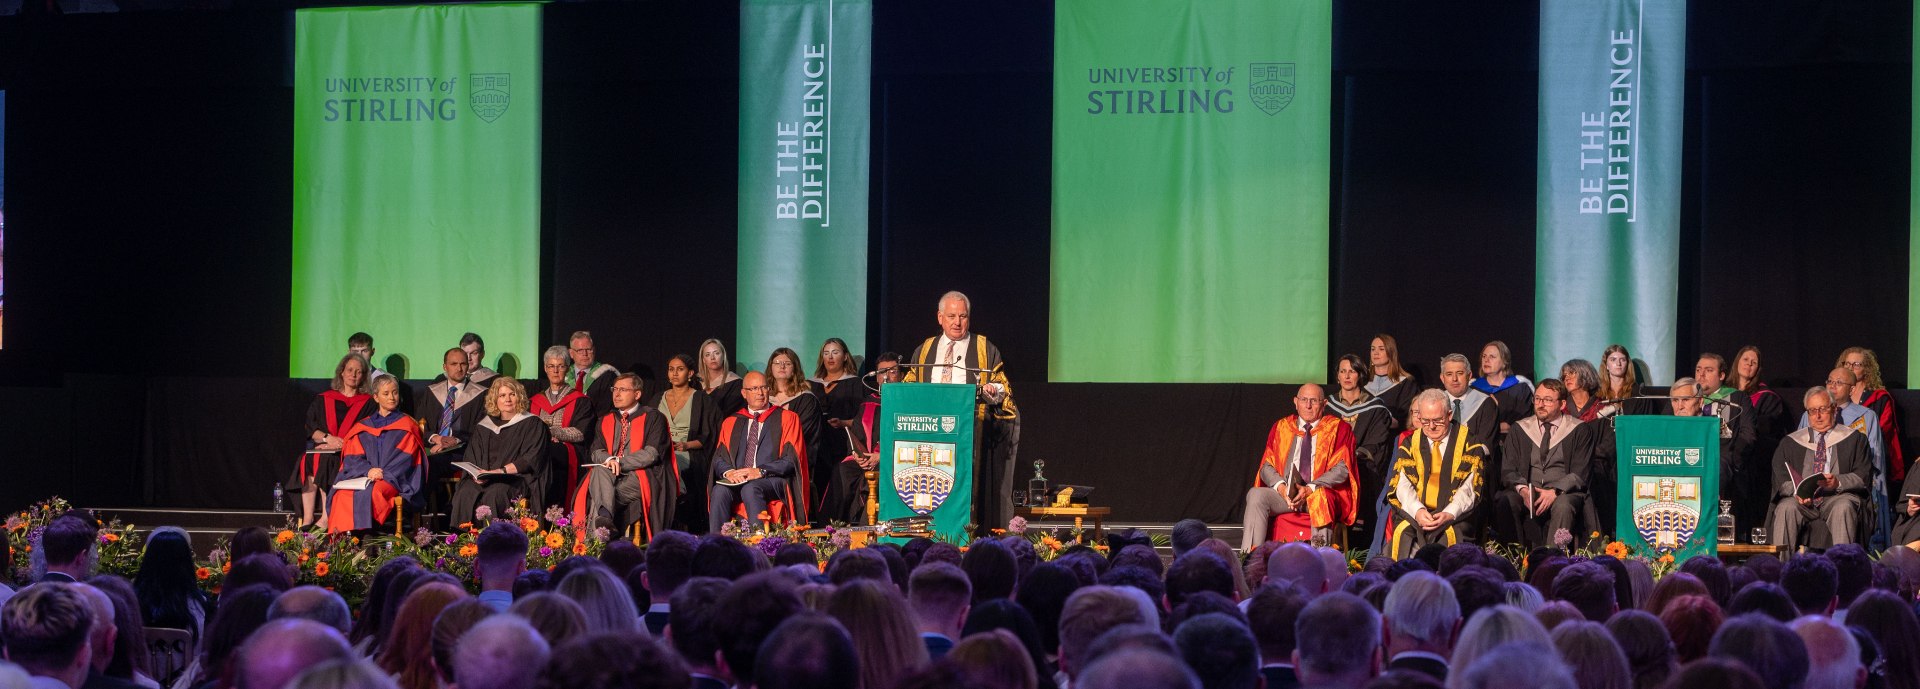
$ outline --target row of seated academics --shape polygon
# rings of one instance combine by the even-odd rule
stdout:
[[[1788,426],[1784,401],[1760,380],[1760,350],[1741,348],[1732,363],[1716,353],[1701,354],[1692,375],[1675,380],[1664,396],[1643,395],[1633,360],[1622,345],[1607,348],[1601,369],[1582,359],[1567,361],[1556,378],[1535,383],[1512,373],[1508,347],[1497,340],[1482,347],[1477,374],[1465,354],[1449,354],[1440,361],[1440,387],[1422,390],[1400,364],[1394,339],[1382,334],[1372,340],[1368,359],[1349,354],[1337,361],[1334,386],[1304,385],[1293,399],[1295,412],[1272,426],[1253,487],[1246,492],[1242,547],[1249,551],[1267,539],[1274,525],[1290,519],[1309,525],[1314,541],[1371,536],[1371,550],[1399,558],[1429,543],[1505,542],[1534,547],[1574,535],[1612,530],[1616,483],[1613,417],[1626,413],[1718,417],[1720,427],[1722,499],[1733,502],[1737,523],[1760,527],[1774,545],[1820,549],[1841,543],[1920,544],[1920,480],[1900,448],[1897,415],[1871,349],[1847,348],[1820,386],[1806,390],[1797,426]],[[1820,476],[1810,497],[1798,488],[1802,478]]]
[[[485,341],[470,332],[442,356],[442,376],[420,393],[412,411],[401,409],[405,383],[367,364],[375,352],[370,335],[356,332],[335,368],[332,385],[309,404],[306,444],[287,483],[300,497],[301,524],[342,532],[386,525],[397,500],[458,525],[484,511],[499,515],[523,499],[531,512],[619,532],[630,528],[643,539],[663,530],[716,531],[728,521],[767,513],[778,521],[865,523],[868,486],[864,474],[878,465],[875,426],[881,385],[902,380],[976,384],[983,449],[975,493],[983,520],[1011,518],[1010,496],[1018,417],[997,347],[968,329],[970,303],[953,292],[940,300],[941,331],[905,358],[889,351],[874,358],[874,372],[862,376],[845,342],[835,337],[821,344],[810,379],[796,351],[775,349],[762,372],[735,373],[726,346],[713,338],[701,344],[698,356],[678,355],[668,361],[660,390],[648,390],[641,377],[598,360],[592,334],[582,330],[541,354],[542,380],[525,382],[485,369]]]

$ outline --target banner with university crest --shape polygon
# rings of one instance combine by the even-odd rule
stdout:
[[[521,375],[539,364],[538,335],[541,207],[542,7],[532,3],[302,9],[295,12],[290,376],[304,378],[330,378],[352,332],[364,331],[377,337],[378,367],[387,368],[389,355],[411,362],[406,378],[430,378],[439,370],[443,352],[470,330],[486,338],[487,364],[513,374],[497,361],[518,359]]]
[[[973,522],[974,444],[974,407],[977,388],[971,385],[920,383],[893,383],[885,386],[879,422],[880,452],[878,484],[879,520],[907,517],[929,517],[932,531],[943,540],[967,539],[967,525]]]
[[[1719,513],[1720,446],[1719,425],[1715,417],[1617,416],[1615,423],[1619,479],[1616,538],[1640,554],[1671,553],[1678,562],[1696,555],[1717,556],[1716,530]]]

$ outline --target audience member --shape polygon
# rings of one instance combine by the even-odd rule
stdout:
[[[687,663],[695,689],[723,689],[729,685],[730,675],[715,661],[720,647],[714,629],[715,623],[721,612],[718,606],[729,585],[725,579],[700,577],[687,580],[678,587],[672,597],[666,636],[674,649]]]
[[[1196,519],[1184,519],[1174,524],[1171,528],[1171,547],[1176,559],[1197,547],[1202,542],[1213,537],[1210,527],[1203,521]]]
[[[1089,644],[1100,634],[1109,629],[1125,624],[1155,624],[1148,612],[1135,604],[1135,599],[1125,593],[1126,589],[1096,585],[1077,589],[1067,599],[1059,618],[1059,647],[1057,656],[1060,669],[1067,677],[1076,679],[1083,668],[1078,664],[1083,659]]]
[[[753,686],[756,679],[754,661],[762,644],[781,622],[801,612],[802,605],[790,580],[775,573],[768,572],[748,575],[735,582],[722,597],[716,607],[725,613],[714,617],[713,629],[724,665],[721,670],[729,675],[735,686]],[[700,568],[696,554],[696,572]]]
[[[1506,599],[1506,585],[1495,572],[1484,567],[1468,566],[1454,573],[1447,581],[1457,600],[1461,619],[1467,620],[1480,610],[1500,604]]]
[[[1505,644],[1516,643],[1529,645],[1535,653],[1552,653],[1552,646],[1549,634],[1533,615],[1509,606],[1497,605],[1475,613],[1463,628],[1455,645],[1449,665],[1453,672],[1472,666],[1480,657]]]
[[[929,649],[920,636],[906,601],[890,582],[857,580],[838,587],[828,603],[828,612],[850,632],[855,652],[859,659],[859,674],[862,687],[890,687],[901,678],[929,662]]]
[[[1723,615],[1712,599],[1704,595],[1686,595],[1673,600],[1659,616],[1675,646],[1678,659],[1685,663],[1707,655],[1711,644],[1723,623]]]
[[[1614,574],[1601,564],[1588,561],[1573,564],[1564,569],[1555,577],[1553,587],[1555,598],[1573,605],[1590,622],[1604,622],[1619,609]]]
[[[1380,644],[1382,639],[1380,614],[1362,599],[1348,594],[1335,592],[1317,597],[1302,610],[1296,622],[1294,661],[1302,686],[1358,688],[1380,673],[1382,664]]]
[[[498,615],[482,619],[458,637],[451,669],[452,685],[464,689],[522,689],[536,685],[540,671],[549,663],[551,648],[543,636],[523,619],[513,615]],[[492,611],[491,605],[469,600],[449,608],[447,614],[460,609]]]
[[[542,637],[551,648],[557,648],[569,641],[586,633],[586,614],[579,604],[568,598],[552,592],[537,592],[518,599],[509,609],[508,613],[526,620]]]
[[[1213,591],[1234,600],[1238,600],[1238,592],[1232,580],[1233,575],[1228,565],[1211,553],[1200,550],[1196,550],[1176,559],[1166,574],[1166,604],[1169,609],[1175,608],[1182,604],[1189,595],[1203,591]],[[1315,570],[1319,571],[1320,564],[1317,556],[1308,549]]]
[[[344,636],[351,631],[351,614],[345,601],[337,594],[324,588],[308,585],[290,589],[274,600],[268,611],[268,620],[288,618],[308,619],[333,628]]]
[[[1035,689],[1039,686],[1036,668],[1026,660],[1026,649],[1014,634],[1005,630],[995,630],[972,636],[954,647],[947,657],[953,665],[959,668],[967,686],[983,689]]]
[[[1830,560],[1819,555],[1801,554],[1791,557],[1783,569],[1780,584],[1802,615],[1832,615],[1838,600],[1838,571]]]
[[[1799,617],[1800,613],[1797,607],[1783,589],[1774,584],[1761,581],[1756,582],[1744,588],[1734,595],[1731,603],[1725,612],[1729,616],[1737,616],[1749,613],[1761,613],[1782,622],[1789,622]]]
[[[306,619],[281,619],[267,622],[251,635],[236,655],[233,689],[279,689],[308,669],[323,662],[337,660],[357,660],[356,656],[343,635],[332,628]]]
[[[1040,631],[1029,613],[1016,603],[1006,600],[995,600],[972,608],[967,621],[962,630],[962,640],[987,632],[1004,631],[1013,635],[1021,644],[1036,674],[1036,680],[1040,689],[1055,689],[1055,664],[1048,660],[1052,650],[1059,646],[1047,647],[1042,644]]]
[[[1632,675],[1632,686],[1636,689],[1656,689],[1678,670],[1674,646],[1664,626],[1657,617],[1642,610],[1632,609],[1622,611],[1609,620],[1605,626],[1625,656]]]
[[[1911,601],[1901,599],[1885,591],[1868,591],[1860,596],[1849,609],[1846,625],[1864,631],[1871,637],[1885,663],[1883,674],[1886,689],[1920,689],[1920,624]]]
[[[1711,656],[1741,662],[1754,671],[1767,689],[1799,689],[1808,677],[1809,661],[1807,649],[1802,639],[1784,624],[1762,615],[1749,614],[1727,621],[1713,637],[1709,652]]]
[[[1865,685],[1868,678],[1867,670],[1862,664],[1859,644],[1845,627],[1828,618],[1809,616],[1794,620],[1789,626],[1804,643],[1808,657],[1809,669],[1804,689],[1857,689]]]
[[[1245,624],[1225,614],[1209,613],[1186,620],[1176,630],[1172,637],[1180,656],[1197,675],[1204,689],[1259,689],[1263,683],[1260,671],[1261,659],[1255,640]]]
[[[588,634],[633,632],[641,629],[639,614],[625,585],[609,568],[584,568],[567,575],[555,588],[555,592],[577,602],[585,614],[586,630]]]
[[[1427,674],[1442,682],[1447,681],[1448,661],[1461,625],[1460,607],[1453,590],[1446,580],[1432,573],[1415,572],[1393,584],[1386,597],[1382,620],[1386,635],[1385,655],[1387,668],[1413,670]]]
[[[972,595],[970,582],[962,570],[943,563],[934,563],[914,571],[910,580],[908,595],[916,625],[929,657],[936,660],[946,655],[954,646],[969,615]]]
[[[1554,645],[1579,689],[1633,689],[1634,685],[1631,669],[1627,658],[1612,636],[1601,623],[1592,621],[1570,621],[1553,630],[1551,636]]]
[[[439,679],[444,686],[455,681],[455,652],[462,636],[480,622],[497,613],[492,607],[474,598],[466,598],[456,602],[441,611],[434,621],[431,642],[431,659]]]
[[[380,667],[396,677],[401,689],[438,689],[434,670],[426,660],[431,657],[432,630],[437,617],[448,606],[467,597],[466,590],[454,583],[430,582],[407,593],[392,622],[391,636],[375,660]]]
[[[94,615],[84,593],[74,584],[45,580],[40,584],[24,588],[0,607],[0,647],[4,647],[5,656],[35,678],[33,687],[81,687],[92,669],[89,636],[95,623]],[[40,679],[56,681],[61,685],[50,685]]]
[[[1689,595],[1710,597],[1707,587],[1695,576],[1681,572],[1673,572],[1660,579],[1641,608],[1658,616],[1672,600]]]
[[[1757,674],[1742,663],[1736,661],[1707,657],[1686,664],[1664,685],[1662,689],[1694,689],[1700,687],[1713,687],[1719,689],[1767,689],[1765,685]]]
[[[1535,617],[1549,633],[1566,622],[1584,620],[1585,617],[1578,608],[1567,602],[1557,600],[1548,602],[1535,612]]]
[[[542,689],[683,689],[690,686],[692,681],[685,664],[676,654],[638,631],[609,632],[584,635],[553,649],[535,687]]]
[[[1525,644],[1516,643],[1497,647],[1464,667],[1459,682],[1449,684],[1450,689],[1505,689],[1509,687],[1527,687],[1531,689],[1574,689],[1578,687],[1566,666],[1555,662],[1540,662],[1541,649]]]
[[[1084,678],[1075,684],[1076,689],[1200,689],[1199,680],[1189,668],[1177,657],[1163,652],[1133,649],[1110,655],[1089,669]]]

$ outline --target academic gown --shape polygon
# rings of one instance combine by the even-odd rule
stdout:
[[[1395,432],[1407,428],[1411,402],[1419,389],[1417,381],[1410,374],[1396,382],[1392,381],[1386,377],[1376,375],[1363,387],[1383,404],[1395,420],[1395,424],[1391,430]]]
[[[1511,424],[1533,415],[1531,404],[1533,395],[1534,385],[1523,376],[1509,374],[1503,381],[1501,385],[1495,386],[1484,377],[1476,378],[1469,382],[1471,387],[1491,396],[1498,405],[1496,418],[1499,423]]]
[[[1391,412],[1379,398],[1370,394],[1352,405],[1341,403],[1337,391],[1328,395],[1327,412],[1339,417],[1350,426],[1355,439],[1354,464],[1358,469],[1359,513],[1357,518],[1370,526],[1377,524],[1381,492],[1384,487],[1387,468],[1392,461],[1395,420]]]
[[[533,487],[543,495],[544,504],[560,505],[569,504],[571,489],[579,484],[583,470],[579,466],[587,460],[587,445],[592,439],[596,408],[588,395],[569,384],[564,384],[556,400],[545,387],[530,393],[529,412],[537,417],[558,417],[560,428],[549,427],[547,443],[543,447],[542,475],[535,478]],[[578,440],[561,440],[562,434]]]
[[[831,475],[832,463],[824,455],[822,444],[825,429],[822,400],[814,390],[808,389],[777,405],[795,413],[799,422],[802,441],[799,459],[803,468],[800,479],[793,487],[797,492],[804,492],[809,515],[813,513],[811,506],[820,504],[825,488],[825,483]]]
[[[1451,428],[1439,455],[1435,454],[1426,435],[1416,431],[1395,450],[1395,461],[1389,479],[1396,488],[1388,501],[1394,511],[1394,524],[1389,535],[1390,556],[1397,560],[1407,557],[1430,542],[1450,546],[1472,537],[1470,524],[1481,502],[1478,487],[1483,481],[1485,446],[1472,442],[1473,428],[1455,425]],[[1453,508],[1454,519],[1445,526],[1431,531],[1420,529],[1413,517],[1423,508],[1435,513]]]
[[[1020,436],[1020,415],[1011,390],[1000,350],[983,335],[970,332],[963,341],[968,344],[959,347],[962,366],[987,372],[960,371],[965,384],[991,383],[999,387],[1000,394],[992,399],[975,397],[974,492],[975,522],[983,528],[1008,522],[1012,515],[1012,490]],[[942,363],[937,357],[946,356],[939,351],[944,335],[928,338],[915,349],[909,360],[914,366],[908,368],[902,382],[932,382],[940,379],[938,370],[923,365]]]
[[[847,433],[829,424],[828,420],[835,419],[851,421],[858,417],[863,403],[867,397],[867,390],[859,377],[848,375],[834,381],[810,380],[819,396],[821,419],[818,442],[808,439],[819,451],[813,462],[812,477],[815,484],[815,495],[824,496],[831,491],[839,462],[850,454]],[[823,496],[819,504],[828,505],[827,501]]]
[[[1920,516],[1908,514],[1907,508],[1909,495],[1920,495],[1920,470],[1907,473],[1899,495],[1893,496],[1893,522],[1891,543],[1895,545],[1910,545],[1920,542]]]
[[[1903,451],[1898,413],[1893,397],[1886,389],[1876,389],[1863,394],[1861,404],[1875,412],[1880,428],[1884,454],[1887,459],[1888,476],[1891,483],[1899,483],[1905,480],[1909,459]]]
[[[1830,501],[1841,495],[1853,495],[1857,501],[1857,510],[1867,510],[1869,506],[1873,468],[1864,435],[1848,427],[1837,425],[1827,434],[1827,473],[1834,474],[1837,486],[1834,492],[1821,495],[1822,501]],[[1809,471],[1808,460],[1818,444],[1811,428],[1802,428],[1791,433],[1778,445],[1771,458],[1772,506],[1793,499],[1798,479],[1804,479]],[[1816,534],[1795,535],[1791,537],[1782,537],[1777,510],[1775,524],[1771,525],[1776,537],[1774,544],[1791,546],[1810,543],[1823,543],[1828,539]],[[1819,516],[1820,509],[1812,505],[1799,505],[1798,510],[1803,523]],[[1873,527],[1869,523],[1867,529],[1856,534],[1855,542],[1865,546]]]
[[[460,445],[452,450],[428,456],[428,482],[452,476],[456,471],[449,465],[453,461],[461,461],[468,449],[473,429],[485,415],[484,399],[486,388],[469,380],[459,385],[453,396],[452,414],[445,414],[450,384],[444,380],[431,384],[418,401],[415,416],[421,420],[423,436],[446,435],[461,441]]]
[[[507,509],[516,499],[527,498],[529,511],[537,515],[544,510],[543,497],[532,490],[531,480],[539,474],[544,448],[549,439],[547,427],[531,414],[521,413],[510,419],[486,416],[474,427],[464,460],[486,470],[503,469],[511,465],[516,473],[489,476],[482,481],[463,476],[453,496],[450,518],[455,525],[473,520],[478,505],[489,505],[496,517],[504,517]]]
[[[1516,421],[1503,442],[1503,473],[1496,508],[1502,513],[1496,522],[1502,532],[1496,537],[1505,542],[1520,542],[1530,547],[1551,543],[1552,531],[1564,527],[1584,542],[1573,530],[1588,504],[1593,452],[1593,430],[1601,424],[1581,423],[1577,418],[1561,415],[1554,420],[1550,433],[1535,415]],[[1544,487],[1556,491],[1555,503],[1546,515],[1533,516],[1517,488],[1523,485]],[[1590,529],[1601,530],[1597,524],[1587,524]]]
[[[681,489],[681,476],[671,450],[667,420],[663,413],[651,407],[637,405],[623,417],[628,427],[622,431],[623,414],[617,411],[602,415],[598,421],[589,461],[600,462],[619,456],[621,470],[617,478],[608,476],[603,468],[591,469],[577,490],[573,505],[576,522],[584,526],[598,518],[600,509],[610,509],[621,532],[630,524],[639,524],[646,540],[650,541],[653,534],[669,530]],[[614,495],[599,495],[599,491],[613,491]]]
[[[707,495],[702,479],[709,475],[712,453],[720,417],[712,397],[697,388],[692,390],[687,403],[690,407],[687,437],[682,442],[699,441],[703,447],[688,451],[685,463],[678,467],[681,490],[673,522],[677,529],[696,534],[704,534],[706,527],[706,503]],[[651,405],[663,415],[670,417],[663,392],[653,398]]]
[[[415,503],[423,482],[425,450],[419,425],[408,414],[397,412],[389,414],[373,414],[349,428],[341,454],[342,466],[334,482],[368,476],[375,467],[382,471],[383,479],[370,482],[365,490],[335,490],[331,501],[329,532],[368,529],[387,522],[392,509],[392,498],[398,497],[409,503]]]
[[[743,378],[735,377],[705,392],[713,402],[716,418],[724,419],[746,408],[743,392]]]
[[[612,408],[611,391],[612,384],[620,372],[610,365],[596,360],[583,370],[569,363],[567,382],[587,396],[596,412]]]
[[[303,452],[286,484],[286,488],[292,492],[301,492],[310,484],[324,490],[330,487],[334,475],[339,471],[341,456],[337,453],[316,453],[309,451],[318,445],[310,439],[315,430],[345,439],[349,428],[372,413],[376,407],[369,394],[346,395],[334,390],[327,390],[315,396],[309,406],[304,425],[307,452]]]
[[[844,434],[851,437],[850,452],[835,465],[833,482],[830,487],[823,520],[836,520],[856,525],[865,524],[868,489],[865,473],[854,456],[854,452],[874,453],[878,448],[878,435],[874,426],[879,415],[880,401],[879,395],[869,395],[858,414]]]
[[[750,443],[746,435],[755,418],[746,410],[739,411],[722,421],[717,438],[707,485],[710,495],[709,528],[717,531],[721,524],[736,518],[734,507],[745,504],[748,520],[757,520],[760,499],[782,501],[790,514],[770,515],[777,519],[788,517],[797,522],[806,523],[807,519],[804,491],[791,489],[793,485],[802,484],[804,464],[800,459],[803,443],[800,433],[801,420],[792,411],[770,405],[758,418],[760,437],[758,443]],[[758,467],[766,475],[737,486],[722,486],[715,481],[729,470]],[[755,457],[744,456],[750,444],[754,447]]]

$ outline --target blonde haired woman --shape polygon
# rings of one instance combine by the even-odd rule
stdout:
[[[479,469],[477,476],[462,475],[454,495],[450,520],[453,525],[474,521],[477,507],[487,506],[495,517],[504,517],[506,508],[518,499],[527,498],[530,510],[537,514],[544,508],[542,496],[532,488],[531,477],[537,476],[548,435],[547,427],[528,411],[529,403],[524,386],[517,380],[500,375],[491,381],[484,402],[485,416],[474,428],[464,460]]]

